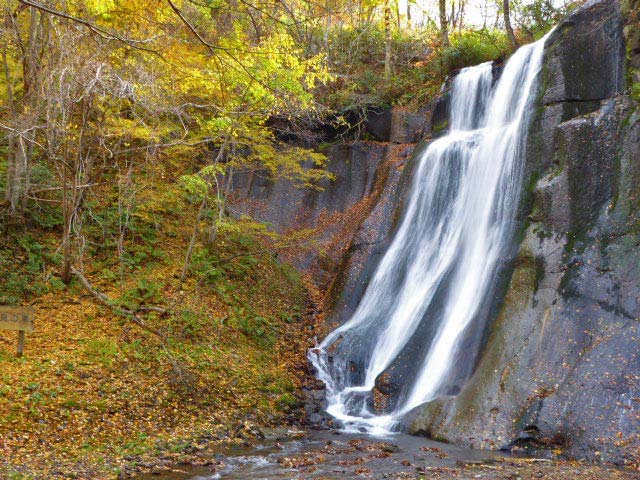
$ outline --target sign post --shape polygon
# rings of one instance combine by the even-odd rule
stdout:
[[[17,357],[22,357],[24,351],[25,335],[26,331],[30,333],[34,331],[33,320],[35,309],[30,307],[20,307],[0,306],[0,329],[18,331]]]

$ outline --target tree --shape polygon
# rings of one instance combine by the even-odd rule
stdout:
[[[85,245],[96,243],[112,249],[121,263],[126,255],[128,233],[140,219],[135,214],[136,198],[145,187],[145,180],[166,158],[174,156],[185,162],[184,171],[215,149],[222,152],[212,166],[216,174],[202,173],[208,189],[197,220],[209,219],[208,238],[212,241],[225,214],[225,189],[216,181],[231,168],[265,169],[275,176],[280,175],[310,183],[327,175],[321,167],[325,157],[280,143],[267,123],[273,116],[312,117],[323,115],[315,101],[312,89],[330,78],[322,54],[307,54],[293,38],[303,31],[298,17],[309,13],[302,2],[293,9],[281,3],[269,11],[261,3],[222,1],[210,5],[188,0],[122,0],[118,2],[83,0],[77,2],[21,0],[17,7],[11,2],[3,2],[2,57],[4,74],[0,80],[3,107],[0,111],[0,126],[6,134],[9,157],[0,160],[7,214],[24,220],[46,209],[60,227],[60,278],[68,283],[74,271],[83,271]],[[310,158],[317,167],[309,169],[303,165]],[[325,18],[310,15],[310,23]],[[87,236],[104,235],[102,241]]]
[[[35,9],[31,9],[22,25],[17,22],[17,12],[10,11],[7,4],[3,10],[5,20],[4,29],[7,36],[11,35],[16,42],[10,42],[6,37],[3,53],[4,70],[10,121],[5,127],[9,135],[9,151],[7,157],[7,173],[5,195],[5,200],[9,207],[10,212],[23,212],[26,208],[28,192],[30,187],[31,171],[35,141],[35,131],[40,109],[38,90],[41,79],[41,58],[48,47],[49,37],[49,28],[48,19]],[[12,70],[7,56],[11,52],[15,55],[13,65],[20,65],[20,73]],[[21,76],[18,88],[14,86],[17,75]]]
[[[384,18],[385,40],[385,77],[388,81],[391,77],[392,71],[392,53],[391,30],[391,11],[390,0],[385,0],[384,9]]]
[[[512,28],[510,17],[510,0],[503,0],[502,6],[505,29],[508,38],[511,45],[514,49],[517,48],[517,41],[515,37],[514,32]]]
[[[448,33],[448,22],[446,10],[446,0],[439,0],[439,17],[440,23],[441,39],[443,47],[448,47],[450,43]]]

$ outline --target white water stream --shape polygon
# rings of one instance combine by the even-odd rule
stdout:
[[[537,42],[521,47],[506,64],[498,82],[493,84],[491,63],[463,69],[452,84],[449,129],[447,135],[432,141],[418,159],[402,220],[391,244],[380,262],[356,311],[350,320],[332,332],[309,356],[327,390],[328,412],[349,429],[364,429],[374,434],[383,434],[393,430],[408,411],[447,392],[443,390],[460,355],[461,343],[467,329],[471,327],[488,295],[492,295],[500,259],[506,254],[512,240],[523,175],[522,148],[546,37]],[[372,393],[377,377],[397,361],[423,322],[428,322],[429,338],[418,338],[419,354],[409,357],[415,362],[390,412],[380,415],[372,410]]]

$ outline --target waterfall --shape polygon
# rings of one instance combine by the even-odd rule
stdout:
[[[434,141],[420,154],[401,222],[389,247],[379,264],[353,317],[327,336],[321,344],[309,352],[309,358],[327,388],[327,411],[349,429],[364,429],[374,434],[392,431],[408,411],[449,391],[455,382],[455,370],[463,355],[464,340],[470,329],[484,327],[487,314],[481,307],[495,290],[495,277],[513,239],[516,212],[520,196],[523,173],[522,147],[528,124],[528,116],[544,49],[545,38],[522,47],[509,59],[497,83],[493,82],[491,62],[464,69],[453,80],[448,134]],[[411,345],[418,345],[411,352],[391,410],[379,414],[373,407],[375,380],[403,357],[403,353]]]

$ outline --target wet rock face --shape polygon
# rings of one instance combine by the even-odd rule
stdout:
[[[448,126],[450,111],[450,93],[447,91],[432,101],[432,106],[430,110],[430,114],[428,122],[428,130],[434,138],[443,135],[446,131]]]
[[[640,82],[640,0],[621,0],[621,9],[626,20],[624,29],[624,33],[627,45],[628,57],[628,67],[632,82]]]
[[[500,448],[529,442],[548,447],[560,447],[573,456],[591,460],[636,463],[640,460],[640,184],[640,112],[621,92],[618,66],[624,62],[624,46],[621,34],[622,23],[616,1],[591,2],[562,24],[550,39],[542,77],[553,80],[544,84],[527,143],[526,167],[529,189],[523,193],[522,219],[524,234],[501,311],[489,329],[489,338],[474,374],[456,396],[442,397],[426,405],[413,421],[412,430],[446,440],[483,448]]]
[[[343,256],[337,273],[325,297],[325,308],[328,324],[342,324],[353,315],[376,268],[393,237],[392,233],[398,222],[399,206],[403,204],[410,183],[411,173],[415,164],[413,158],[407,159],[392,150],[389,161],[380,172],[380,181],[375,198],[366,216],[359,222],[348,248]],[[395,147],[398,151],[404,148]]]

